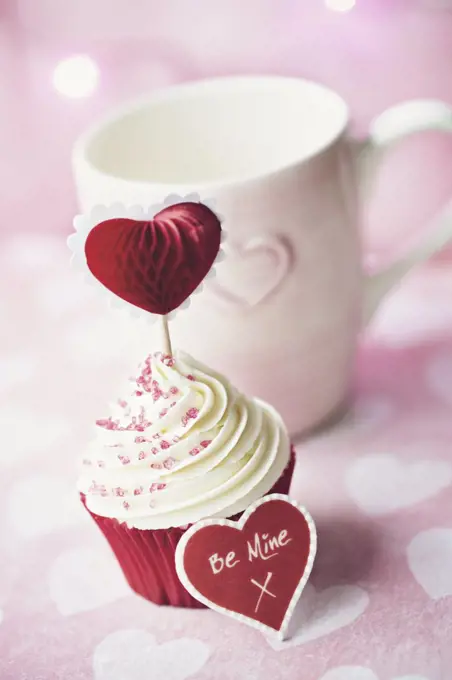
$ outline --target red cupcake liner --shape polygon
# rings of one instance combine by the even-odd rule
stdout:
[[[158,605],[169,605],[178,607],[201,608],[206,607],[192,597],[180,582],[175,567],[175,553],[178,542],[188,527],[153,530],[143,530],[129,527],[113,518],[102,517],[93,513],[87,508],[84,494],[81,494],[81,500],[109,543],[132,590],[146,599]],[[290,461],[278,481],[266,495],[273,493],[288,494],[295,464],[295,452],[292,447]],[[236,519],[241,515],[236,515],[232,519]]]

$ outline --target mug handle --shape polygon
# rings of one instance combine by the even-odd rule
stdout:
[[[441,101],[420,99],[404,102],[386,110],[371,123],[369,135],[364,140],[357,142],[358,162],[364,183],[364,190],[367,189],[384,152],[405,137],[418,132],[436,130],[452,133],[452,107]],[[417,264],[423,262],[452,242],[452,201],[434,221],[424,239],[401,258],[379,272],[367,275],[364,304],[364,326],[369,323],[385,295]]]

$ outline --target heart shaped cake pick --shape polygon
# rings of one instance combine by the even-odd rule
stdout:
[[[176,567],[179,578],[184,586],[196,599],[215,610],[235,618],[261,630],[277,633],[279,638],[284,638],[294,608],[310,575],[316,554],[317,540],[314,522],[307,511],[285,495],[271,494],[256,501],[237,522],[224,519],[210,519],[198,522],[185,532],[178,544],[176,554]]]
[[[115,305],[129,308],[133,316],[143,316],[152,321],[157,314],[161,321],[164,354],[173,355],[168,327],[168,315],[179,308],[189,306],[189,296],[201,289],[201,285],[215,261],[220,261],[223,254],[220,250],[221,241],[224,236],[219,218],[212,208],[200,200],[198,193],[183,197],[172,195],[167,196],[161,205],[151,207],[146,211],[140,206],[128,208],[120,204],[95,206],[88,214],[76,216],[74,220],[75,232],[68,239],[69,248],[73,251],[72,263],[86,274]]]
[[[88,234],[85,245],[86,262],[90,271],[99,282],[118,297],[135,306],[154,314],[166,315],[177,308],[196,290],[211,268],[219,252],[221,241],[221,223],[215,213],[203,203],[182,202],[164,208],[150,220],[139,220],[121,217],[104,220],[96,225]]]

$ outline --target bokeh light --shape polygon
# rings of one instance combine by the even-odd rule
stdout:
[[[53,84],[56,90],[62,95],[73,98],[81,98],[89,96],[96,90],[99,78],[99,70],[97,65],[92,58],[86,55],[77,55],[65,59],[59,62],[55,68],[53,75]]]
[[[356,4],[356,0],[325,0],[325,4],[328,9],[339,12],[347,12],[353,9]]]

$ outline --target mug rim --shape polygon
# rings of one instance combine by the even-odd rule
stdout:
[[[271,75],[234,75],[202,78],[169,85],[120,104],[93,122],[76,138],[72,148],[72,163],[75,170],[82,168],[96,178],[113,180],[120,185],[138,187],[145,189],[151,187],[157,191],[168,192],[190,192],[194,190],[212,190],[232,187],[262,180],[307,163],[331,147],[346,131],[350,116],[348,104],[340,94],[322,83],[309,79],[289,76]],[[302,87],[326,96],[338,105],[339,121],[333,134],[325,135],[325,139],[315,148],[296,160],[282,164],[278,167],[247,176],[230,179],[220,179],[198,182],[165,182],[148,180],[128,179],[112,172],[107,172],[92,161],[89,155],[90,146],[111,127],[127,117],[151,108],[156,104],[162,102],[170,102],[192,92],[206,90],[219,90],[224,92],[229,86],[232,90],[247,89],[253,85],[259,86],[266,85],[275,86],[285,84],[295,88]]]

